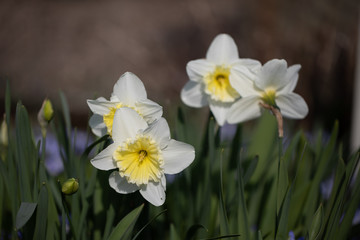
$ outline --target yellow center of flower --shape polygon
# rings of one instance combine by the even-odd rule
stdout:
[[[162,165],[163,167],[163,160],[162,156],[161,151],[154,140],[147,136],[139,135],[141,136],[136,136],[135,140],[129,140],[122,146],[117,149],[114,154],[113,157],[119,169],[120,175],[126,178],[129,183],[133,183],[139,185],[146,184],[150,181],[159,182],[163,172]]]
[[[275,103],[276,95],[276,90],[273,88],[267,88],[262,94],[261,99],[262,99],[264,103],[268,104],[268,105],[276,107],[276,101]]]
[[[210,95],[210,97],[214,100],[224,102],[231,102],[235,101],[236,98],[240,97],[240,96],[236,91],[230,84],[229,79],[230,71],[230,67],[220,66],[216,66],[215,70],[204,77],[205,87],[205,92]]]
[[[131,106],[126,105],[121,103],[119,103],[115,106],[117,107],[112,107],[108,110],[110,110],[108,114],[103,115],[103,120],[107,128],[107,130],[110,136],[112,135],[112,131],[113,121],[116,110],[122,107],[128,107],[133,109],[141,116],[143,115],[135,108]]]

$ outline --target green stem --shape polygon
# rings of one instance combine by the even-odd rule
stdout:
[[[277,194],[275,200],[275,208],[276,212],[275,217],[276,215],[275,233],[275,238],[276,240],[276,236],[278,229],[279,222],[280,218],[279,213],[280,207],[278,210],[278,199],[279,183],[280,175],[279,177],[280,171],[280,164],[283,153],[283,148],[282,143],[283,137],[278,136],[278,164],[276,178],[276,192]]]

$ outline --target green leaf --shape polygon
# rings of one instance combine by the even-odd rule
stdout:
[[[245,173],[243,179],[243,185],[246,185],[252,176],[257,166],[259,160],[259,156],[255,156],[253,160],[251,160],[250,164]]]
[[[320,239],[320,234],[323,224],[324,216],[323,205],[321,204],[318,209],[315,213],[309,232],[309,240],[315,240]]]
[[[31,202],[33,199],[31,193],[30,183],[33,182],[30,177],[34,174],[37,161],[37,155],[35,146],[33,140],[28,114],[24,106],[20,103],[17,104],[16,113],[16,152],[17,166],[19,169],[20,189],[21,201],[26,202]]]
[[[144,225],[146,226],[142,227],[132,239],[133,240],[135,240],[147,226],[149,226],[154,220],[167,211],[167,209],[166,209],[162,211],[155,216],[146,224]]]
[[[36,217],[36,221],[34,237],[33,239],[46,239],[47,220],[48,214],[48,193],[46,185],[42,185],[41,188],[38,200],[37,213]]]
[[[23,227],[27,222],[33,214],[36,208],[37,204],[38,203],[22,202],[16,216],[16,229],[19,229]]]
[[[337,238],[335,239],[347,239],[351,228],[352,228],[352,222],[359,205],[360,199],[360,174],[357,174],[356,178],[353,185],[352,193],[350,197],[349,202],[345,211],[345,213],[338,232],[337,233]],[[353,156],[351,160],[350,159],[349,167],[353,166],[353,170],[358,165],[359,161],[359,153],[357,153],[357,154]],[[351,164],[354,160],[356,164]]]
[[[207,228],[200,224],[195,224],[193,225],[187,230],[185,239],[189,240],[193,238],[198,230],[203,229],[207,231],[208,231]]]
[[[272,155],[276,141],[275,141],[277,133],[277,125],[275,117],[265,111],[258,124],[255,132],[253,135],[248,151],[248,156],[252,158],[259,156],[259,161],[255,170],[249,182],[252,184],[255,184],[263,178],[265,173],[268,171],[269,161],[273,160]]]
[[[68,105],[67,100],[63,92],[60,91],[59,94],[60,96],[62,109],[65,122],[66,130],[67,130],[67,134],[69,135],[71,130],[71,122],[70,113]]]
[[[169,239],[172,240],[179,240],[181,239],[176,231],[176,230],[173,224],[171,224],[170,227],[170,235]]]
[[[130,239],[134,226],[144,206],[143,204],[125,216],[117,225],[111,233],[108,239],[109,240],[117,240]]]
[[[211,240],[224,239],[235,238],[241,236],[238,234],[228,234],[230,235],[225,235],[214,237],[203,239],[206,240]]]
[[[286,240],[287,238],[288,228],[288,222],[289,210],[290,202],[292,194],[292,186],[290,186],[286,194],[283,202],[280,209],[279,214],[279,222],[277,228],[276,239],[279,240],[283,239]]]
[[[237,170],[238,176],[237,175],[238,183],[237,195],[238,199],[238,216],[237,223],[240,235],[241,235],[241,239],[250,239],[249,224],[248,213],[245,198],[244,186],[241,168],[241,161],[238,162]],[[255,165],[254,163],[252,168],[250,164],[250,168],[256,169],[255,168],[256,164]],[[257,159],[256,162],[257,164]]]
[[[277,201],[277,215],[279,212],[280,208],[283,203],[285,197],[289,187],[289,182],[287,168],[284,158],[281,158],[280,161],[279,165],[278,174]]]
[[[219,218],[220,224],[220,233],[223,234],[229,234],[229,226],[225,203],[223,191],[223,182],[222,163],[223,149],[221,150],[220,165],[220,201],[219,210],[220,220]]]

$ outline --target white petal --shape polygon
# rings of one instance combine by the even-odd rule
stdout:
[[[238,60],[232,64],[232,67],[238,67],[238,66],[247,68],[251,70],[252,71],[258,71],[261,67],[261,63],[259,61],[252,59],[246,58],[238,59]]]
[[[102,151],[92,159],[90,161],[93,166],[98,169],[103,170],[108,170],[112,169],[117,168],[117,167],[112,157],[114,152],[116,151],[117,145],[113,143],[114,144],[109,145],[107,148]]]
[[[202,82],[204,77],[204,76],[213,71],[214,71],[215,65],[215,64],[210,62],[205,59],[197,59],[199,60],[194,60],[187,63],[186,70],[188,75],[191,81],[200,82]]]
[[[255,74],[247,69],[246,69],[242,67],[236,67],[238,68],[234,68],[231,70],[230,81],[231,86],[243,97],[255,95],[259,95],[259,93],[256,89],[254,84]]]
[[[134,74],[130,72],[125,72],[116,83],[114,86],[112,96],[117,96],[117,97],[120,101],[121,102],[127,104],[131,104],[140,99],[142,99],[147,98],[147,94],[144,85],[140,79]]]
[[[104,122],[103,123],[103,118],[101,115],[95,114],[94,115],[93,114],[89,120],[89,126],[90,126],[92,131],[96,136],[101,137],[107,134],[107,128]]]
[[[212,42],[208,50],[206,55],[206,59],[216,64],[217,65],[227,64],[231,64],[231,63],[239,58],[238,54],[238,50],[236,45],[232,37],[226,34],[218,34]]]
[[[96,114],[103,115],[108,114],[110,110],[108,109],[117,105],[109,101],[105,100],[87,100],[87,103],[92,112]]]
[[[119,193],[124,194],[132,193],[138,190],[139,190],[139,188],[136,184],[128,183],[126,179],[126,178],[120,176],[119,172],[117,171],[113,171],[109,177],[109,184],[115,191]]]
[[[258,74],[258,78],[255,79],[255,84],[260,88],[264,90],[266,89],[264,88],[271,87],[276,89],[276,90],[281,88],[287,84],[288,83],[288,79],[286,79],[287,66],[287,62],[285,60],[273,59],[264,64],[264,65],[261,69]]]
[[[181,98],[184,103],[189,106],[199,108],[208,105],[208,102],[207,97],[204,93],[203,87],[202,84],[191,81],[190,81],[186,83],[181,92]]]
[[[162,107],[158,104],[148,99],[142,99],[144,100],[139,100],[135,105],[136,107],[142,115],[146,122],[149,124],[156,120],[160,119],[163,113],[163,111]]]
[[[223,103],[212,101],[211,101],[209,105],[210,105],[210,109],[214,116],[217,122],[220,126],[223,126],[225,123],[227,119],[227,114],[230,107],[233,103]]]
[[[164,166],[163,166],[165,174],[175,174],[180,172],[189,166],[193,161],[195,157],[195,150],[193,146],[189,144],[181,142],[171,139],[167,146],[162,152],[164,160]]]
[[[255,118],[259,117],[261,114],[261,110],[259,104],[259,98],[256,96],[248,96],[250,97],[245,97],[240,99],[232,105],[228,113],[228,122],[233,124],[242,122]]]
[[[115,113],[113,122],[112,133],[112,137],[114,141],[120,143],[126,140],[126,139],[135,137],[139,130],[143,130],[147,128],[149,126],[148,125],[144,119],[134,110],[130,108],[123,107],[123,108],[118,109]]]
[[[301,119],[305,117],[307,115],[308,111],[308,107],[306,103],[303,98],[299,95],[295,93],[288,93],[290,94],[280,95],[276,98],[276,103],[280,109],[283,116],[288,118],[297,119]]]
[[[293,92],[297,84],[298,79],[299,75],[298,73],[301,67],[302,66],[298,64],[290,66],[287,70],[286,77],[284,78],[288,79],[288,84],[286,85],[281,89],[280,89],[278,93],[280,94],[284,94]]]
[[[168,143],[170,139],[170,130],[167,122],[164,118],[160,118],[159,120],[150,125],[149,126],[144,132],[145,135],[149,135],[153,138],[152,139],[156,141],[160,148],[161,148],[165,147]]]
[[[140,194],[149,202],[155,206],[161,206],[165,201],[166,196],[165,195],[165,189],[162,182],[164,181],[162,180],[161,182],[157,182],[157,183],[151,181],[146,185],[141,186],[140,189]]]

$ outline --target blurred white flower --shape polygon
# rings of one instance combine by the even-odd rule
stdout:
[[[116,110],[123,107],[128,107],[133,109],[138,112],[141,117],[148,123],[152,123],[154,121],[159,119],[162,115],[162,107],[156,103],[146,98],[148,97],[144,86],[141,80],[134,74],[130,72],[125,72],[120,78],[114,86],[113,92],[109,101],[102,97],[95,100],[87,100],[88,106],[94,114],[90,119],[89,124],[94,134],[100,137],[106,134],[111,135],[114,115]]]
[[[227,113],[232,104],[240,97],[240,94],[231,86],[229,81],[236,76],[238,82],[244,79],[252,78],[253,76],[252,70],[260,68],[261,65],[258,61],[250,59],[239,59],[237,46],[232,38],[226,34],[220,34],[214,39],[209,48],[206,55],[206,59],[201,59],[190,61],[187,65],[186,69],[190,80],[184,87],[181,92],[181,99],[186,105],[199,108],[204,106],[209,105],[212,112],[216,120],[220,126],[225,125]],[[243,74],[241,75],[233,76],[233,69],[237,69]]]
[[[308,112],[308,106],[301,96],[293,92],[296,86],[298,79],[298,72],[301,67],[299,64],[288,67],[285,60],[274,59],[274,60],[269,61],[256,71],[256,75],[254,80],[240,81],[236,77],[229,80],[233,88],[243,97],[231,106],[231,107],[227,117],[229,123],[238,123],[258,117],[261,115],[261,108],[260,103],[279,109],[282,115],[287,118],[298,119],[304,118]],[[232,74],[242,76],[243,73],[235,70]]]
[[[170,138],[170,131],[166,121],[163,117],[149,125],[146,122],[137,112],[129,108],[120,108],[115,112],[112,134],[114,142],[96,156],[91,161],[92,165],[97,168],[102,170],[119,169],[111,174],[109,178],[109,185],[119,193],[125,194],[134,192],[139,190],[141,195],[148,201],[155,206],[159,206],[163,204],[165,200],[166,180],[164,174],[174,174],[178,173],[190,165],[194,159],[195,153],[193,146]]]

